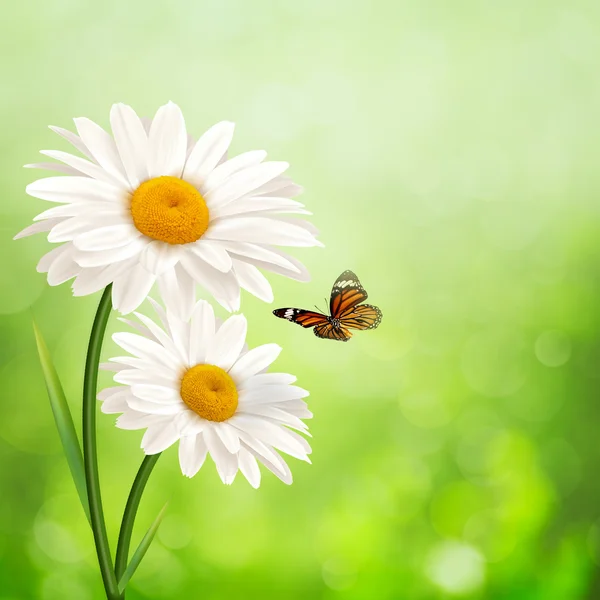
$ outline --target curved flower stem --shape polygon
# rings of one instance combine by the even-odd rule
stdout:
[[[130,544],[135,519],[139,504],[147,482],[154,467],[161,453],[153,455],[146,455],[139,469],[131,489],[124,512],[119,535],[115,565],[115,570],[117,581],[121,579],[127,567]]]
[[[84,466],[89,503],[91,522],[100,569],[106,593],[108,600],[120,600],[122,596],[119,592],[115,573],[113,569],[101,498],[97,456],[96,433],[96,398],[99,361],[105,330],[112,307],[111,298],[111,285],[105,289],[99,304],[93,324],[87,352],[83,393],[83,444]]]

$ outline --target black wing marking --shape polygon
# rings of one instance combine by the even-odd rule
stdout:
[[[330,313],[332,317],[339,318],[342,313],[367,299],[368,295],[354,272],[346,269],[336,280],[332,289],[330,303]]]
[[[281,308],[273,311],[273,314],[278,317],[300,325],[305,328],[313,327],[314,326],[328,323],[328,317],[318,312],[308,310],[293,308]]]

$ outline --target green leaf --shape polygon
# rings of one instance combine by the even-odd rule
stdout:
[[[140,543],[118,584],[119,592],[123,593],[126,587],[142,560],[151,544],[163,518],[168,505],[168,501],[163,507]]]
[[[88,521],[90,521],[90,517],[82,452],[79,443],[74,424],[64,392],[43,337],[34,320],[33,327],[38,351],[50,402],[57,428],[72,477],[76,487],[80,500]]]

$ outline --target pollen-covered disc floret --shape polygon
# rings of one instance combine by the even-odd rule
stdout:
[[[268,303],[273,299],[272,291],[262,269],[307,282],[309,272],[294,258],[280,251],[277,246],[319,246],[315,226],[298,215],[309,214],[301,203],[292,199],[303,190],[284,174],[289,164],[278,161],[267,161],[265,151],[249,151],[229,159],[227,155],[233,135],[234,123],[224,121],[213,126],[196,141],[188,135],[180,107],[170,102],[159,109],[153,119],[140,119],[131,107],[116,103],[109,112],[112,135],[87,118],[75,118],[76,133],[57,127],[51,128],[75,147],[79,156],[60,151],[41,151],[56,162],[38,163],[26,166],[59,172],[61,176],[43,178],[27,186],[27,194],[53,203],[53,207],[38,215],[16,238],[44,232],[57,246],[39,260],[38,271],[46,273],[50,286],[73,280],[73,293],[78,296],[94,293],[112,283],[112,303],[122,314],[137,309],[156,282],[165,301],[181,318],[188,319],[195,303],[195,284],[202,285],[227,311],[239,310],[241,287]]]
[[[214,315],[212,307],[205,301],[197,302],[189,320],[183,320],[151,299],[160,323],[136,312],[137,321],[126,321],[137,333],[116,333],[112,339],[130,355],[114,358],[102,368],[115,371],[114,379],[119,385],[105,389],[98,396],[104,413],[123,413],[117,420],[117,426],[123,429],[146,429],[141,445],[146,454],[157,454],[179,440],[179,459],[183,474],[190,477],[196,474],[210,453],[223,483],[232,483],[239,469],[254,488],[260,485],[259,462],[287,484],[292,483],[292,475],[280,452],[307,462],[312,449],[301,434],[309,435],[304,419],[313,417],[304,400],[309,392],[294,385],[295,376],[267,371],[282,350],[275,344],[267,344],[249,350],[245,343],[247,324],[243,315],[230,316],[223,324]]]
[[[130,208],[134,225],[142,233],[150,238],[170,244],[186,244],[196,242],[206,232],[209,222],[209,213],[205,202],[199,191],[192,185],[178,178],[167,176],[162,176],[145,181],[133,192]]]
[[[238,396],[237,389],[233,380],[226,371],[214,365],[198,364],[187,370],[182,379],[180,391],[182,399],[187,406],[198,415],[207,420],[215,422],[223,422],[230,418],[234,415],[238,405]]]

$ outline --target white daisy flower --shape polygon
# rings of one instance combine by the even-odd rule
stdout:
[[[183,474],[190,477],[196,474],[209,453],[224,484],[232,483],[239,469],[255,489],[260,483],[259,461],[288,485],[293,482],[290,470],[278,451],[308,462],[311,449],[306,440],[294,430],[309,435],[307,425],[301,420],[313,417],[303,399],[309,395],[307,391],[293,384],[297,379],[290,374],[265,372],[279,355],[281,348],[275,344],[267,344],[248,350],[245,344],[247,324],[244,315],[234,315],[222,323],[215,316],[210,304],[202,300],[197,303],[189,320],[185,321],[150,299],[160,319],[162,327],[146,316],[134,312],[140,323],[122,319],[139,333],[116,333],[113,340],[132,356],[114,358],[102,368],[115,371],[114,381],[122,385],[105,389],[98,394],[104,414],[123,413],[117,420],[117,426],[123,429],[146,429],[141,445],[146,454],[158,454],[179,440],[179,460]]]
[[[58,204],[35,217],[35,223],[18,234],[15,239],[46,231],[50,242],[60,244],[42,258],[36,269],[47,274],[49,285],[57,285],[74,278],[73,291],[76,297],[93,293],[113,282],[112,303],[122,314],[137,309],[156,281],[163,297],[183,318],[189,317],[195,301],[195,284],[201,284],[227,311],[239,310],[240,286],[264,301],[273,301],[271,286],[258,268],[303,281],[310,277],[302,264],[273,246],[320,246],[313,224],[299,218],[280,215],[309,213],[294,199],[303,189],[283,174],[289,166],[286,162],[265,161],[266,151],[249,151],[228,160],[226,156],[233,135],[234,123],[221,122],[209,129],[197,142],[189,137],[180,107],[170,102],[158,110],[153,120],[140,119],[131,107],[116,103],[109,113],[113,136],[87,118],[74,118],[78,135],[58,127],[50,128],[70,142],[85,158],[59,151],[41,151],[59,163],[44,162],[25,166],[58,171],[65,176],[40,179],[25,188],[29,195]]]

